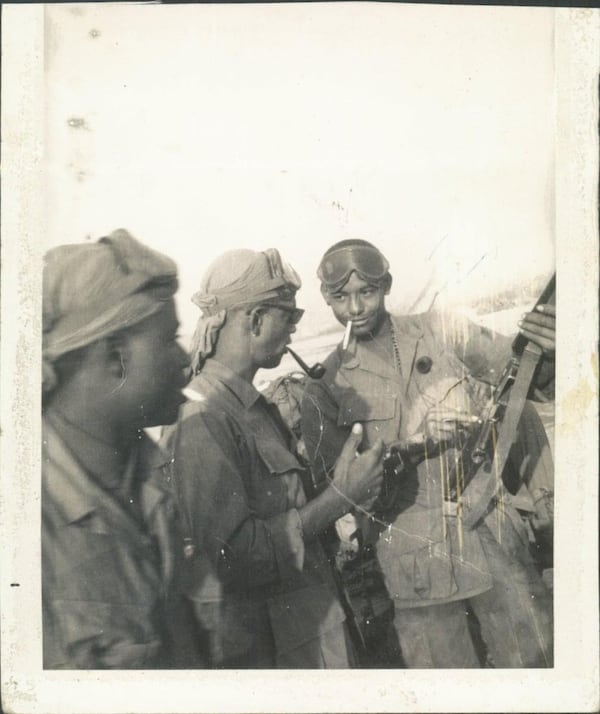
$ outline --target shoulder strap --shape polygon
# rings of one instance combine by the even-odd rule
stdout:
[[[469,529],[473,528],[486,512],[490,503],[501,487],[503,471],[516,436],[525,402],[537,367],[542,357],[542,349],[519,334],[513,342],[513,351],[517,358],[510,358],[516,368],[516,374],[508,396],[503,418],[498,425],[492,423],[491,430],[492,434],[493,458],[491,462],[486,459],[479,467],[471,480],[473,486],[481,484],[481,492],[473,507],[464,510],[463,524]],[[535,307],[542,304],[555,302],[555,273],[537,301]]]

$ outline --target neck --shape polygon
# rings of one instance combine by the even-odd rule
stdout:
[[[385,312],[382,316],[375,334],[375,336],[380,336],[389,335],[392,333],[391,318],[389,313]]]
[[[247,364],[247,361],[241,359],[237,359],[234,355],[223,353],[224,354],[215,352],[214,358],[227,367],[235,374],[242,379],[250,383],[252,383],[258,369]]]
[[[100,448],[116,456],[118,460],[125,462],[135,442],[140,429],[135,426],[119,424],[108,410],[102,408],[102,404],[94,404],[92,408],[87,400],[69,400],[61,392],[52,397],[52,400],[43,411],[50,417],[54,415],[69,428],[72,433],[80,432],[83,439],[96,441]]]
[[[218,341],[214,351],[213,357],[221,363],[229,368],[239,377],[251,384],[258,369],[253,363],[248,350],[248,337],[240,336],[234,333],[222,330]]]

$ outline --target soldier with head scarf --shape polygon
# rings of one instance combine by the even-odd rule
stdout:
[[[478,619],[488,659],[495,667],[546,667],[552,665],[552,598],[530,555],[527,531],[514,506],[534,512],[535,504],[527,494],[512,495],[503,486],[483,504],[485,512],[472,528],[464,524],[468,509],[478,505],[479,478],[457,496],[449,488],[449,475],[454,465],[461,463],[458,447],[476,422],[478,413],[511,356],[511,339],[459,318],[436,312],[396,316],[389,313],[384,305],[392,283],[388,261],[376,247],[364,240],[348,240],[335,244],[324,254],[318,269],[323,297],[346,330],[346,338],[325,361],[326,377],[308,384],[302,402],[302,433],[317,481],[325,481],[349,432],[351,419],[363,422],[366,443],[382,437],[387,445],[400,441],[410,446],[404,468],[372,509],[358,513],[364,546],[374,551],[395,610],[394,625],[406,667],[480,667],[481,648],[477,651],[469,624],[469,607]],[[551,483],[552,463],[544,428],[531,404],[523,410],[519,439],[510,454],[518,479]],[[536,377],[542,387],[552,374],[555,324],[553,305],[546,305],[523,318],[522,333],[543,348],[546,356]],[[500,474],[491,473],[488,478],[500,480]]]
[[[177,425],[166,428],[163,441],[172,455],[173,479],[184,516],[191,563],[199,553],[208,555],[213,581],[206,580],[203,564],[199,563],[189,590],[201,625],[208,630],[212,641],[213,666],[246,668],[347,667],[351,663],[343,614],[327,559],[318,540],[319,533],[357,503],[364,503],[376,495],[381,481],[381,442],[375,442],[370,450],[356,456],[363,432],[357,425],[343,447],[330,483],[318,497],[308,501],[311,486],[308,471],[295,453],[294,438],[277,411],[251,384],[258,369],[278,366],[302,313],[294,300],[301,281],[274,248],[266,251],[236,250],[225,253],[208,268],[194,302],[202,309],[192,348],[193,379],[185,393],[190,401],[182,407]]]
[[[176,528],[173,505],[166,478],[165,459],[143,432],[144,428],[174,421],[184,398],[181,391],[187,381],[188,358],[176,341],[178,324],[173,297],[178,285],[176,267],[170,259],[145,247],[122,229],[95,243],[64,245],[50,250],[46,256],[43,280],[43,444],[42,467],[42,563],[44,668],[135,668],[199,666],[194,644],[189,641],[183,599],[176,579],[183,550]]]

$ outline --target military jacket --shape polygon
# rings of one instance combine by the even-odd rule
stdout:
[[[48,421],[44,419],[42,459],[42,572],[44,667],[76,669],[182,668],[205,666],[197,644],[190,635],[193,617],[184,600],[178,579],[183,553],[180,537],[177,532],[174,504],[166,478],[166,458],[149,439],[143,438],[132,455],[128,468],[139,481],[136,510],[127,510],[115,495],[101,486],[86,470],[66,446]]]
[[[221,597],[218,632],[223,661],[242,667],[339,667],[348,665],[343,623],[345,616],[337,598],[329,564],[317,539],[305,540],[298,510],[307,502],[302,480],[305,470],[292,451],[293,438],[278,413],[253,386],[212,358],[190,384],[190,401],[183,406],[177,426],[166,428],[162,442],[172,455],[173,481],[185,516],[187,533],[197,552],[207,555],[217,582],[213,580],[208,592],[203,566],[197,569],[198,577],[190,582],[189,596],[199,603]],[[329,644],[323,648],[319,642],[325,638]]]
[[[489,385],[497,381],[510,355],[511,340],[460,318],[437,313],[392,318],[396,345],[396,356],[391,350],[391,340],[350,341],[347,351],[338,346],[325,362],[326,375],[306,388],[302,404],[302,433],[317,481],[323,481],[325,473],[332,467],[353,422],[364,424],[366,445],[379,436],[388,444],[411,436],[423,429],[423,420],[428,410],[437,405],[462,407],[476,413],[490,393]],[[486,591],[493,584],[477,531],[462,528],[461,513],[445,496],[445,478],[456,454],[453,448],[440,454],[428,456],[417,467],[406,470],[391,511],[384,523],[361,518],[366,539],[376,542],[377,555],[390,593],[399,608],[443,603],[468,597]],[[526,542],[526,534],[514,510],[508,505],[509,497],[502,490],[499,500],[486,516],[486,521],[500,537],[503,518],[510,517]]]

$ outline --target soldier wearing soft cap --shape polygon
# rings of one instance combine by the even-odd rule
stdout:
[[[186,393],[190,401],[182,407],[177,425],[166,429],[162,439],[172,455],[173,479],[184,516],[189,561],[197,575],[188,589],[201,626],[210,636],[213,666],[229,667],[338,668],[352,664],[343,612],[318,535],[356,503],[365,503],[377,495],[382,477],[382,443],[376,442],[360,456],[356,455],[363,434],[360,425],[355,426],[342,450],[328,487],[312,501],[306,498],[311,489],[308,471],[295,453],[294,438],[277,411],[252,385],[257,370],[278,366],[303,311],[296,307],[295,295],[301,280],[274,248],[266,251],[236,250],[225,253],[210,266],[193,301],[202,309],[192,347],[193,379]],[[207,578],[203,554],[208,556],[212,578]]]
[[[176,265],[168,258],[144,246],[122,229],[97,242],[58,246],[46,254],[43,285],[43,416],[42,505],[43,637],[44,667],[76,669],[197,667],[206,664],[190,635],[193,620],[178,580],[182,572],[183,548],[168,484],[165,458],[144,434],[143,428],[173,422],[184,399],[181,390],[186,385],[189,360],[176,341],[178,324],[173,297],[177,287]]]

